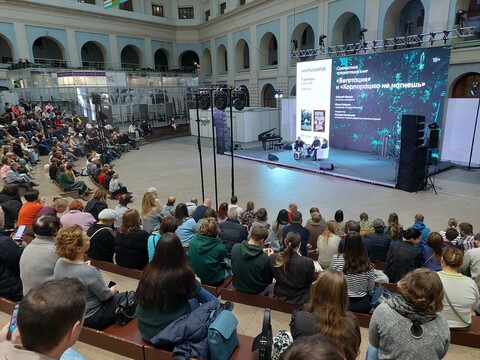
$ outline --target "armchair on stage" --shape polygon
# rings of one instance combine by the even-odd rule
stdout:
[[[321,160],[328,159],[329,155],[329,151],[328,142],[326,148],[322,148],[323,145],[317,146],[312,149],[312,146],[304,143],[304,145],[295,150],[295,144],[293,144],[292,149],[294,159],[299,160],[311,156],[312,160],[317,161]],[[310,151],[307,150],[311,149]]]

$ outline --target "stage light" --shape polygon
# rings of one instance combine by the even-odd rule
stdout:
[[[443,35],[444,44],[446,44],[447,40],[447,38],[450,32],[448,30],[444,30],[443,32],[444,36]]]
[[[298,49],[298,41],[296,39],[294,39],[292,40],[291,41],[294,52],[295,51]]]
[[[405,35],[410,35],[411,33],[411,28],[413,24],[413,21],[410,20],[405,23],[404,32]]]
[[[459,25],[461,27],[467,26],[466,18],[468,14],[468,11],[466,10],[460,9],[462,10],[457,11],[456,16],[455,25]]]
[[[217,109],[222,111],[225,110],[228,104],[228,100],[226,92],[222,91],[222,89],[217,89],[214,93],[214,102],[215,106]]]
[[[478,84],[480,83],[476,82],[474,82],[472,83],[472,87],[470,91],[470,92],[472,96],[476,96],[478,93]]]
[[[205,91],[204,89],[204,91],[200,91],[199,94],[198,105],[200,109],[205,110],[209,109],[210,105],[210,95],[209,91]]]
[[[365,42],[365,35],[363,34],[369,30],[365,28],[361,28],[359,31],[359,41],[362,42],[362,41]]]
[[[326,35],[322,34],[321,36],[320,34],[319,41],[319,45],[320,47],[324,47],[325,45],[325,40],[327,37]]]
[[[238,88],[232,90],[232,104],[234,108],[238,111],[239,111],[243,110],[246,104],[246,96],[245,92],[242,89]]]

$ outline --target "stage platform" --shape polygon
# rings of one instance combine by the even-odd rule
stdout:
[[[303,158],[299,160],[294,159],[292,150],[263,150],[259,143],[253,143],[251,144],[243,144],[245,148],[234,150],[234,157],[236,157],[298,170],[344,178],[372,184],[394,188],[396,184],[398,159],[394,157],[383,157],[378,154],[363,152],[330,148],[329,158],[325,160],[314,161],[310,158]],[[440,162],[436,165],[431,165],[428,171],[430,176],[454,166],[452,164]],[[334,170],[320,170],[320,163],[333,163]],[[274,161],[268,159],[269,154],[275,155],[280,160]]]

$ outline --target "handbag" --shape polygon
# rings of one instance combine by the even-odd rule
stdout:
[[[273,336],[271,322],[271,310],[267,307],[264,312],[264,317],[262,327],[262,331],[254,340],[252,346],[252,352],[258,349],[258,360],[270,360],[272,356],[272,352]]]
[[[450,301],[446,291],[444,290],[444,296],[449,306],[453,312],[461,322],[465,324],[465,329],[466,329],[470,328],[471,324],[465,321],[456,310]]]
[[[235,349],[235,348],[239,346],[239,341],[237,333],[237,328],[238,320],[229,310],[222,310],[208,328],[208,345],[211,360],[228,360]]]
[[[116,321],[120,326],[124,326],[133,319],[135,318],[136,312],[137,302],[135,298],[135,291],[127,291],[123,293],[118,301],[115,311]]]

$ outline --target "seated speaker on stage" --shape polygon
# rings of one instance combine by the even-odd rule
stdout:
[[[322,139],[322,143],[321,146],[316,148],[314,155],[314,160],[318,160],[327,159],[329,156],[329,145],[327,140],[326,139]]]
[[[321,149],[325,149],[328,148],[329,144],[328,146],[328,142],[325,138],[321,140],[323,141],[322,142]]]
[[[297,136],[297,139],[294,144],[294,149],[295,151],[299,151],[299,150],[304,148],[305,144],[305,142],[301,139],[300,135],[298,138]]]
[[[311,145],[307,148],[307,157],[310,157],[312,152],[313,152],[319,148],[320,148],[320,141],[318,137],[319,136],[315,136],[314,140]]]

